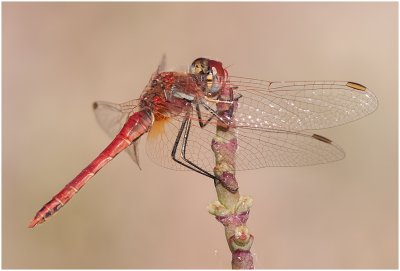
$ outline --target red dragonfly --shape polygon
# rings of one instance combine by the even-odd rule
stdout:
[[[176,170],[191,169],[215,180],[213,169],[215,165],[214,154],[210,149],[211,140],[214,136],[217,123],[235,128],[239,147],[236,154],[236,170],[243,170],[274,166],[297,166],[312,165],[340,160],[345,157],[343,150],[326,137],[303,131],[327,128],[350,122],[372,113],[377,107],[377,98],[364,86],[355,82],[345,81],[267,81],[229,75],[221,62],[204,58],[198,58],[191,64],[189,72],[161,71],[164,61],[152,76],[139,99],[120,104],[104,102],[96,102],[93,107],[100,126],[114,139],[99,155],[55,196],[39,210],[28,226],[33,227],[53,215],[73,197],[98,171],[122,151],[126,150],[135,162],[139,165],[137,145],[142,134],[148,133],[146,148],[148,156],[161,166]],[[229,106],[228,113],[223,115],[218,113],[217,105],[222,103]],[[231,98],[223,100],[221,94],[222,90],[228,90]]]

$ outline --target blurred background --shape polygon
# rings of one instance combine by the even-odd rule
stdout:
[[[350,124],[317,132],[335,141],[346,150],[346,158],[338,162],[319,166],[296,168],[268,168],[237,173],[241,194],[254,198],[248,225],[255,238],[252,250],[257,268],[397,268],[397,180],[398,22],[397,3],[337,3],[12,3],[2,3],[3,57],[2,226],[2,268],[230,268],[231,256],[225,239],[223,226],[207,213],[206,206],[217,198],[211,180],[194,173],[173,171],[156,166],[145,154],[145,139],[140,146],[142,171],[138,169],[127,154],[122,154],[106,167],[65,207],[54,218],[32,230],[26,226],[37,210],[88,164],[111,141],[96,122],[91,105],[96,100],[122,102],[138,98],[165,52],[170,67],[188,66],[196,57],[204,56],[220,60],[228,66],[230,74],[270,80],[348,80],[367,85],[379,98],[379,108],[374,114]]]

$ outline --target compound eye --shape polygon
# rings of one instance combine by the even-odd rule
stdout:
[[[204,58],[199,58],[195,60],[194,60],[191,65],[190,69],[190,73],[195,74],[207,74],[209,68],[208,63],[208,59]]]
[[[207,78],[207,91],[207,95],[212,96],[214,96],[218,94],[225,85],[226,78],[226,74],[225,70],[224,70],[221,62],[210,60],[209,63],[209,73],[211,76],[211,81],[208,80],[210,78]]]
[[[202,65],[200,63],[196,63],[193,68],[193,73],[197,74],[204,73],[204,69]]]

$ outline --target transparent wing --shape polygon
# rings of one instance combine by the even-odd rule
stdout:
[[[238,143],[237,170],[244,170],[266,167],[307,166],[332,162],[340,160],[345,157],[344,151],[330,140],[322,136],[315,134],[311,134],[270,129],[259,129],[243,127],[238,129]]]
[[[100,101],[94,103],[93,106],[96,118],[97,121],[102,129],[107,133],[110,138],[114,138],[122,128],[129,116],[135,111],[138,106],[138,100],[133,100],[120,104],[108,102]],[[137,150],[137,145],[140,138],[134,142],[126,149],[127,153],[131,156],[132,160],[140,167],[139,162],[139,158]]]
[[[345,156],[342,149],[324,137],[315,134],[299,132],[303,130],[327,128],[353,121],[371,113],[376,109],[378,103],[376,97],[365,87],[359,84],[351,82],[327,81],[272,82],[236,77],[231,77],[229,85],[234,91],[234,97],[238,98],[237,109],[234,115],[239,148],[236,156],[237,170],[244,170],[272,166],[297,166],[312,165],[340,160]],[[202,120],[212,119],[205,127],[201,128],[198,122],[199,117],[194,109],[190,112],[191,127],[186,146],[186,158],[206,171],[212,173],[215,163],[214,154],[211,149],[211,141],[215,135],[216,129],[216,121],[211,112],[216,109],[216,100],[206,98],[201,101]],[[166,114],[157,118],[148,134],[146,151],[150,158],[160,165],[175,170],[185,170],[187,169],[172,160],[171,153],[183,120],[187,116]],[[120,105],[105,103],[98,103],[98,117],[100,125],[113,136],[121,128],[127,117],[134,108],[129,102],[125,106],[129,110],[124,110],[124,104]],[[177,143],[177,154],[176,158],[181,160],[182,140]],[[134,160],[137,155],[134,144],[128,151]],[[100,107],[107,111],[107,118],[101,117]]]
[[[324,137],[317,135],[274,129],[255,128],[250,126],[246,127],[243,126],[236,129],[238,141],[238,150],[236,154],[236,170],[245,170],[273,166],[301,166],[332,162],[344,158],[344,153],[342,149]],[[159,165],[168,168],[176,170],[188,170],[171,159],[172,149],[182,121],[182,119],[170,118],[159,123],[155,122],[148,136],[146,147],[147,153],[152,160]],[[216,127],[212,121],[205,127],[201,128],[196,120],[197,116],[193,113],[191,117],[192,122],[186,147],[186,158],[203,169],[212,174],[215,163],[214,153],[211,149],[211,142],[216,132]],[[177,158],[181,160],[182,141],[178,144]]]
[[[362,85],[354,82],[328,81],[296,81],[276,82],[259,80],[240,77],[230,77],[230,83],[237,94],[242,96],[239,100],[237,110],[235,114],[235,119],[238,126],[242,126],[267,129],[281,129],[295,131],[321,129],[341,125],[361,118],[371,113],[377,108],[378,102],[374,94]]]
[[[157,69],[156,74],[160,73],[161,72],[166,70],[167,64],[166,58],[166,54],[163,54],[161,60]]]
[[[137,106],[138,102],[137,100],[133,100],[128,102],[120,104],[113,103],[109,102],[99,101],[94,103],[93,106],[96,118],[100,126],[109,136],[113,138],[121,129],[125,123],[129,115],[134,112]]]
[[[146,152],[149,158],[155,163],[163,167],[175,170],[190,170],[176,162],[172,159],[171,155],[178,133],[183,121],[184,117],[180,117],[176,116],[175,118],[167,118],[160,120],[154,121],[153,125],[147,135],[146,146]],[[178,143],[177,151],[177,158],[182,161],[180,155],[180,151],[182,148],[182,141]],[[206,152],[211,152],[211,148],[207,149],[201,149],[201,151]]]

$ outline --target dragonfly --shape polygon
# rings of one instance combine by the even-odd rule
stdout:
[[[150,79],[139,98],[120,104],[105,102],[94,102],[93,107],[97,120],[101,127],[113,140],[97,157],[57,194],[38,211],[27,227],[31,228],[45,221],[56,213],[102,168],[124,149],[140,168],[138,149],[139,139],[147,133],[146,148],[147,155],[160,166],[175,170],[192,170],[215,180],[218,177],[214,175],[215,157],[210,145],[218,124],[233,129],[237,137],[236,170],[247,170],[268,167],[306,166],[342,160],[345,155],[343,149],[326,137],[308,131],[333,127],[357,120],[373,112],[379,106],[376,96],[364,85],[350,81],[269,81],[229,75],[227,70],[220,61],[204,58],[196,58],[187,71],[165,71],[165,58]],[[228,109],[224,114],[220,114],[218,107],[225,104]],[[229,93],[228,99],[223,93]]]

